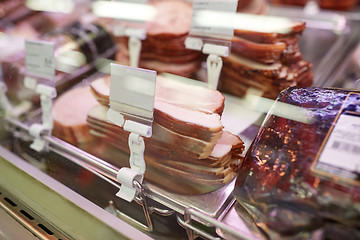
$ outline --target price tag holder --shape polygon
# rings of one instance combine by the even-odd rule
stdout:
[[[190,35],[194,35],[208,37],[212,38],[231,39],[234,33],[234,27],[231,21],[233,18],[236,12],[238,1],[236,0],[193,0],[193,12],[190,33]]]
[[[54,43],[39,41],[32,41],[28,40],[25,42],[26,64],[26,76],[24,80],[25,86],[33,90],[40,95],[42,114],[42,123],[35,123],[30,126],[29,132],[34,138],[34,140],[30,147],[39,152],[47,150],[48,143],[43,138],[44,135],[50,135],[53,127],[53,121],[51,112],[52,110],[52,99],[56,97],[56,89],[52,86],[54,85],[55,71]]]
[[[117,196],[130,202],[134,199],[137,194],[137,190],[133,184],[135,180],[142,183],[146,167],[144,159],[144,155],[145,145],[143,137],[151,137],[152,133],[152,128],[156,82],[156,71],[137,68],[111,63],[110,104],[110,108],[107,114],[107,120],[121,127],[130,132],[129,138],[130,158],[130,168],[121,168],[118,173],[117,177],[118,181],[122,183],[120,190],[117,194]]]
[[[34,41],[26,40],[25,45],[26,63],[26,67],[27,73],[33,76],[42,78],[50,80],[53,80],[55,76],[55,64],[54,47],[54,43],[42,41]]]
[[[146,22],[151,21],[156,15],[156,11],[154,7],[149,5],[147,0],[119,0],[115,1],[97,1],[93,3],[92,7],[95,14],[102,17],[112,18],[120,20],[114,24],[113,34],[116,36],[125,36],[129,37],[128,45],[130,62],[130,66],[134,67],[138,67],[139,62],[142,43],[141,40],[146,39]]]
[[[156,11],[154,7],[147,5],[147,1],[122,1],[94,1],[92,4],[92,10],[94,14],[101,17],[112,18],[120,20],[127,21],[135,23],[144,23],[151,20],[155,17]]]
[[[227,57],[229,54],[231,45],[231,41],[230,41],[234,34],[234,25],[232,22],[235,16],[238,0],[193,0],[193,12],[190,33],[185,42],[185,46],[189,49],[201,51],[205,54],[208,54],[207,63],[208,84],[208,88],[217,89],[217,87],[223,63],[221,57]]]

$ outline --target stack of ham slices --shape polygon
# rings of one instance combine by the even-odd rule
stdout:
[[[285,27],[290,30],[285,34],[273,33],[274,32],[262,33],[248,30],[236,29],[232,42],[232,52],[229,57],[223,59],[224,63],[219,88],[222,90],[238,96],[244,96],[249,88],[254,88],[263,91],[263,97],[274,98],[278,95],[280,91],[288,87],[295,86],[304,87],[311,86],[313,75],[311,71],[313,65],[303,59],[298,46],[298,37],[305,28],[305,23],[301,22],[289,22]]]
[[[354,9],[359,2],[357,1],[359,0],[340,0],[342,1],[336,0],[318,0],[317,3],[320,7],[325,9],[340,10],[349,10]],[[306,0],[271,0],[270,2],[274,4],[287,5],[301,6],[305,6],[306,5],[308,1]]]
[[[266,0],[240,0],[242,1],[238,1],[237,12],[247,13],[252,14],[262,14],[266,13],[267,9],[268,9],[268,5]]]
[[[151,138],[145,138],[145,159],[147,166],[147,179],[171,191],[189,194],[201,193],[216,190],[233,179],[242,162],[244,147],[243,141],[237,136],[223,130],[223,126],[220,120],[224,105],[224,97],[220,92],[158,76],[157,81],[154,108],[153,134]],[[76,145],[89,141],[94,141],[93,137],[88,136],[89,131],[96,136],[95,140],[107,144],[109,148],[120,150],[129,153],[128,140],[129,132],[125,132],[122,128],[107,121],[107,112],[109,108],[110,77],[106,76],[92,82],[90,88],[80,88],[74,89],[59,97],[55,103],[53,113],[55,125],[53,134],[58,137]],[[183,187],[174,188],[174,181]],[[63,105],[68,101],[73,101],[73,104]],[[75,112],[78,114],[74,117],[68,117]],[[167,185],[170,177],[172,184]],[[93,103],[96,97],[99,103]],[[90,90],[95,97],[90,95]],[[80,102],[75,100],[81,98]],[[128,161],[128,157],[123,160]]]
[[[201,52],[186,49],[184,42],[190,30],[192,11],[192,7],[190,3],[179,0],[167,1],[169,0],[155,0],[149,2],[157,11],[155,19],[146,24],[147,38],[142,43],[142,47],[141,52],[139,66],[144,68],[156,70],[158,72],[166,72],[187,77],[191,76],[194,73],[200,68],[201,58]],[[118,37],[119,50],[116,60],[127,65],[129,60],[128,43],[128,38],[124,37]]]

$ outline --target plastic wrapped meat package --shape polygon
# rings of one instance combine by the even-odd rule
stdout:
[[[280,94],[267,116],[257,136],[253,142],[245,157],[242,168],[238,175],[234,192],[237,201],[250,215],[258,227],[271,239],[360,239],[360,102],[360,93],[356,91],[349,91],[338,89],[302,88],[289,88]]]

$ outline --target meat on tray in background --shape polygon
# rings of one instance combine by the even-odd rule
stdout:
[[[78,76],[76,71],[85,66],[89,69],[82,74],[92,71],[88,64],[93,64],[98,58],[105,55],[110,59],[115,57],[116,49],[114,41],[106,28],[96,23],[97,22],[84,24],[79,22],[75,22],[55,31],[49,32],[41,36],[40,40],[54,42],[55,56],[57,58],[55,82],[57,82],[57,90],[61,91],[67,88],[78,80]],[[4,80],[8,87],[8,94],[11,98],[20,99],[28,97],[29,93],[23,86],[23,81],[26,73],[25,64],[25,50],[23,49],[2,60],[2,67]],[[70,58],[73,61],[66,61]]]
[[[268,8],[268,4],[266,0],[240,0],[238,1],[237,12],[253,14],[265,14]]]
[[[232,52],[229,57],[223,58],[224,64],[219,84],[219,89],[237,96],[244,96],[250,87],[262,91],[264,97],[275,98],[283,89],[294,86],[301,87],[308,87],[312,85],[313,77],[312,70],[312,64],[302,59],[302,55],[298,45],[298,37],[305,29],[305,23],[284,19],[283,25],[278,27],[288,30],[284,33],[268,32],[261,32],[239,29],[235,29],[235,34],[232,40]],[[271,24],[271,17],[264,16],[264,22]]]
[[[325,9],[338,10],[345,11],[354,9],[357,5],[359,3],[358,0],[318,0],[313,2],[316,2],[320,7],[321,8]],[[270,0],[271,4],[286,5],[301,6],[305,6],[309,1],[310,0]]]
[[[143,68],[152,69],[158,72],[165,72],[187,77],[191,76],[199,70],[201,61],[201,52],[187,49],[184,42],[190,30],[192,11],[192,5],[186,1],[178,0],[169,1],[167,0],[154,0],[149,2],[157,11],[155,18],[146,24],[147,37],[142,43],[139,66]],[[116,60],[126,65],[129,65],[128,38],[126,37],[118,37],[119,50]]]
[[[243,165],[238,175],[234,194],[238,201],[248,212],[253,218],[257,225],[272,239],[328,239],[360,239],[360,173],[359,169],[360,159],[360,92],[335,89],[303,88],[289,88],[281,93],[270,110],[257,136],[253,142],[245,157]]]

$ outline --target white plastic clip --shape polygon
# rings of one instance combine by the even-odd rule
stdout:
[[[306,5],[304,7],[303,11],[305,15],[314,16],[318,14],[319,14],[320,10],[320,8],[317,2],[318,1],[311,0],[309,1],[307,1]]]
[[[360,79],[359,79],[355,81],[353,85],[354,87],[354,89],[357,89],[355,90],[360,91]]]
[[[201,51],[204,44],[202,39],[201,38],[191,37],[187,37],[185,40],[185,45],[187,49],[189,49]]]
[[[221,57],[218,57],[220,56],[214,54],[210,54],[207,59],[207,64],[208,82],[208,88],[213,89],[217,89],[219,79],[223,63]]]
[[[5,114],[6,115],[10,114],[12,109],[12,106],[9,101],[6,95],[7,87],[5,83],[1,81],[0,82],[0,109],[3,109]]]
[[[130,66],[134,67],[138,67],[139,63],[141,49],[142,43],[139,37],[131,36],[129,38],[128,45],[130,61]]]
[[[128,43],[130,66],[134,67],[138,67],[139,63],[140,56],[142,44],[141,40],[145,40],[146,38],[146,33],[145,29],[139,28],[135,28],[127,27],[117,24],[119,25],[115,25],[114,30],[114,35],[117,36],[128,36],[129,38]]]
[[[43,135],[50,135],[53,127],[52,108],[52,99],[56,97],[57,93],[55,88],[42,84],[38,84],[36,87],[36,91],[40,96],[42,112],[42,124],[36,123],[31,125],[29,131],[30,135],[31,135],[35,138],[33,142],[30,146],[34,150],[39,152],[46,151],[48,146],[48,142],[43,139]]]
[[[202,52],[209,55],[207,59],[207,63],[208,83],[208,87],[211,89],[217,89],[219,79],[223,63],[222,58],[219,56],[227,57],[229,53],[229,49],[227,46],[223,46],[211,44],[204,44],[204,46]]]
[[[117,175],[118,181],[122,183],[119,192],[115,195],[121,198],[130,202],[134,200],[134,199],[137,194],[137,190],[133,183],[136,179],[140,184],[143,182],[144,175],[146,168],[144,157],[145,145],[143,137],[141,135],[148,137],[152,136],[151,135],[151,127],[131,121],[127,120],[124,125],[124,130],[131,132],[128,140],[130,152],[130,158],[129,160],[130,164],[130,168],[123,167],[119,171]]]

